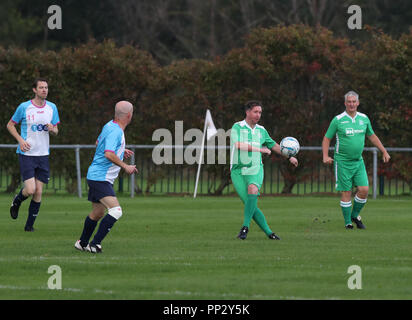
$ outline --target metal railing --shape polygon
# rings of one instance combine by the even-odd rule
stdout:
[[[127,145],[127,148],[135,152],[129,162],[138,166],[139,172],[138,176],[134,174],[126,178],[128,182],[128,191],[131,197],[135,196],[137,183],[140,181],[140,188],[143,193],[144,185],[148,186],[156,193],[160,188],[160,193],[193,193],[194,189],[194,185],[193,181],[194,177],[193,171],[197,169],[197,164],[191,165],[162,165],[163,170],[167,172],[167,178],[162,177],[156,182],[151,184],[143,179],[146,174],[146,180],[150,179],[149,173],[156,175],[156,166],[151,159],[136,158],[139,154],[138,150],[153,150],[158,145]],[[333,170],[319,163],[316,174],[318,181],[314,181],[313,173],[308,184],[311,191],[326,192],[336,192],[334,189],[334,179]],[[83,149],[95,149],[96,145],[50,145],[51,149],[70,149],[74,151],[74,155],[76,171],[77,196],[81,198],[83,195],[83,189],[87,189],[85,178],[82,174],[81,160],[80,151]],[[279,185],[283,183],[279,169],[275,164],[269,162],[265,167],[265,175],[270,177],[268,182],[264,182],[262,189],[262,193],[273,193],[274,188],[279,194]],[[365,147],[364,151],[372,153],[371,186],[371,194],[374,199],[378,196],[378,184],[382,177],[378,178],[378,160],[379,152],[377,148],[373,147]],[[218,182],[215,171],[214,180],[208,172],[206,180],[201,173],[200,186],[200,193],[204,193],[204,189],[208,190],[213,189],[213,184],[215,189]],[[300,151],[317,151],[321,153],[321,146],[302,146]],[[387,148],[388,152],[412,152],[412,148]],[[200,146],[184,146],[174,145],[161,148],[183,149],[190,148],[200,148]],[[121,174],[117,182],[119,190],[123,191],[123,183],[124,179]],[[0,144],[0,148],[17,148],[17,144]],[[221,147],[209,146],[205,146],[205,148],[220,149],[218,148],[228,149],[228,146]],[[213,165],[203,165],[202,171],[206,171]],[[226,192],[228,195],[231,191],[230,185],[225,187]],[[295,188],[300,195],[300,184],[298,183]],[[307,185],[305,181],[303,182],[304,193],[306,193]],[[171,179],[174,187],[172,192],[170,189],[170,185]],[[412,190],[407,186],[406,191],[410,195]],[[164,187],[163,179],[167,179],[166,187]],[[180,191],[176,186],[180,182]],[[405,182],[403,183],[403,189],[405,193]],[[331,146],[330,150],[334,150]]]

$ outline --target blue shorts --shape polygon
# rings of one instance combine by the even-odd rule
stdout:
[[[28,156],[19,154],[19,158],[20,170],[22,176],[23,182],[34,177],[36,179],[46,184],[49,182],[49,155],[43,156]]]
[[[112,184],[106,181],[96,181],[87,179],[87,183],[89,187],[88,196],[88,200],[95,203],[99,203],[101,199],[108,196],[111,196],[116,197],[115,192]]]

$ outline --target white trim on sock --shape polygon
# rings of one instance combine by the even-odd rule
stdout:
[[[363,199],[360,198],[356,195],[355,194],[354,201],[355,201],[359,203],[365,203],[367,202],[367,198]]]
[[[347,202],[340,201],[340,206],[343,207],[351,207],[352,206],[352,202],[351,201]]]

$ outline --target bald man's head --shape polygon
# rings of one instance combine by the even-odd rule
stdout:
[[[133,106],[130,102],[126,101],[119,101],[115,106],[115,118],[120,120],[126,118],[129,113],[133,112]]]

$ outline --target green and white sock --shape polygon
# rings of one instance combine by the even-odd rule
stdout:
[[[360,198],[356,195],[354,199],[354,203],[353,208],[351,215],[352,218],[356,218],[359,216],[360,212],[366,203],[367,201],[367,199],[362,199]]]
[[[342,211],[345,223],[345,226],[349,224],[351,224],[351,210],[352,205],[351,201],[347,202],[340,201],[340,204]]]

